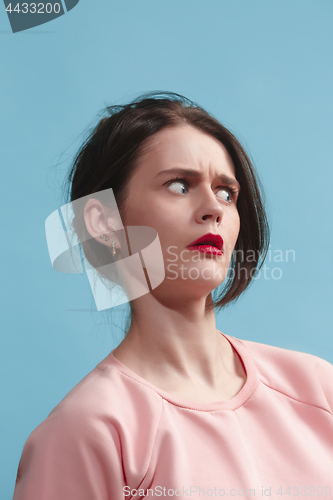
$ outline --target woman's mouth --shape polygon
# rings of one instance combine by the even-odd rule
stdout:
[[[223,255],[223,252],[217,248],[211,245],[201,244],[200,245],[190,246],[187,247],[188,250],[194,250],[199,251],[205,253],[209,253],[219,255]]]
[[[199,251],[205,253],[209,253],[219,255],[223,254],[222,248],[223,250],[223,238],[219,235],[215,235],[211,233],[208,233],[194,241],[186,247],[189,250],[194,250]]]

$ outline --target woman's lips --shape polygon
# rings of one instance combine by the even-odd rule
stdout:
[[[205,244],[199,244],[201,245],[189,246],[187,248],[188,250],[192,250],[201,251],[199,252],[214,254],[219,255],[223,255],[223,252],[217,248],[211,245]]]
[[[223,241],[222,236],[210,233],[208,233],[194,241],[189,245],[186,248],[190,250],[194,250],[206,253],[221,255],[223,254]]]

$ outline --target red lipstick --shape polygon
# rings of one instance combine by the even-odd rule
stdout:
[[[187,249],[192,250],[196,250],[205,253],[209,253],[213,254],[222,255],[223,253],[222,248],[223,250],[223,238],[219,235],[215,235],[211,233],[208,233],[194,241],[187,246]]]

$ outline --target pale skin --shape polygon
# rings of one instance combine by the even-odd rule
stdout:
[[[232,161],[223,145],[215,138],[188,125],[183,125],[164,129],[153,136],[134,173],[129,182],[128,196],[122,218],[123,226],[151,226],[157,231],[161,244],[166,270],[164,282],[149,293],[132,302],[134,313],[128,334],[114,351],[114,356],[130,369],[154,385],[171,394],[188,400],[207,403],[231,399],[236,395],[245,383],[246,375],[241,361],[229,342],[217,331],[214,310],[208,312],[206,306],[211,300],[211,292],[222,283],[227,274],[232,252],[238,237],[240,222],[237,206],[238,186]],[[87,230],[100,244],[108,244],[100,240],[99,235],[111,231],[107,210],[99,201],[91,199],[86,205],[84,214]],[[219,235],[223,238],[223,256],[185,250],[188,244],[208,233]],[[188,186],[183,180],[171,181],[185,175],[169,171],[173,169],[193,170],[197,176],[187,176]],[[168,250],[170,246],[178,258],[171,271],[167,267],[171,259]],[[231,194],[226,178],[233,182],[236,191]],[[117,252],[121,252],[121,245],[117,239]]]

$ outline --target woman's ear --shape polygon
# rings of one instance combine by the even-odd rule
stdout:
[[[86,204],[84,210],[84,219],[88,233],[97,241],[102,244],[111,248],[113,252],[121,247],[119,239],[114,229],[115,225],[115,222],[110,214],[110,210],[106,207],[97,199],[91,198]]]

